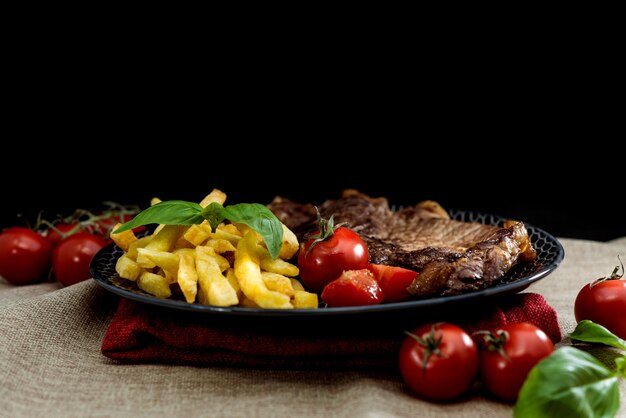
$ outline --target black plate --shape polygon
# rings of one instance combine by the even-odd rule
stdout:
[[[113,293],[132,300],[171,309],[194,312],[204,314],[228,316],[294,318],[302,317],[315,318],[343,317],[357,314],[394,313],[402,314],[403,311],[410,311],[454,308],[469,303],[480,303],[501,296],[522,291],[535,282],[545,277],[557,268],[564,256],[564,250],[558,240],[548,233],[531,225],[526,224],[532,243],[537,251],[537,257],[534,262],[516,266],[500,279],[495,286],[466,294],[367,306],[311,309],[263,309],[232,307],[220,307],[204,305],[196,303],[190,304],[182,300],[156,298],[140,290],[134,282],[120,278],[115,270],[116,261],[123,253],[121,249],[113,244],[104,248],[94,256],[91,265],[91,274],[98,284]],[[463,221],[470,221],[493,225],[501,225],[505,219],[495,215],[453,209],[450,213],[452,219]]]

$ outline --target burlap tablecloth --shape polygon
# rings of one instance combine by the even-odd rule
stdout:
[[[116,298],[90,280],[67,288],[51,283],[15,288],[0,279],[0,417],[55,417],[92,416],[102,417],[173,416],[234,416],[405,417],[508,417],[512,415],[512,406],[477,394],[470,395],[455,403],[432,404],[410,396],[396,374],[360,372],[275,371],[226,368],[208,368],[155,365],[119,365],[100,353],[102,339],[116,307]],[[562,239],[566,252],[565,260],[554,273],[532,286],[529,290],[542,294],[557,311],[562,331],[566,334],[574,329],[573,304],[578,290],[589,280],[609,273],[616,264],[616,254],[626,255],[626,238],[607,243]],[[621,382],[622,406],[618,415],[626,418],[626,383]]]

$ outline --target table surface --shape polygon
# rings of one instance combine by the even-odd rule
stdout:
[[[249,416],[424,417],[512,417],[512,406],[487,397],[479,389],[453,403],[437,404],[424,401],[410,395],[396,374],[375,372],[342,372],[189,367],[160,365],[121,365],[103,356],[100,351],[102,339],[115,310],[117,299],[90,280],[64,289],[55,282],[14,288],[0,278],[0,416],[15,417],[98,416],[132,417],[143,416]],[[606,243],[561,238],[566,253],[564,261],[555,272],[535,284],[528,291],[541,293],[557,311],[561,328],[565,336],[574,329],[573,303],[578,290],[589,280],[608,274],[617,263],[616,254],[626,257],[626,237]],[[626,418],[626,383],[622,380],[620,384],[622,406],[617,416]],[[603,349],[594,351],[596,355],[609,352]],[[571,344],[566,337],[560,345]]]

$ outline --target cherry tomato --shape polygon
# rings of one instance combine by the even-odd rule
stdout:
[[[46,239],[52,243],[53,247],[58,246],[63,239],[61,234],[66,234],[71,232],[78,231],[78,224],[69,224],[62,223],[54,225],[54,230],[53,228],[49,228],[46,235]]]
[[[332,307],[369,305],[382,303],[383,297],[383,293],[370,270],[364,269],[360,270],[350,270],[344,271],[340,277],[326,285],[321,294],[322,300]]]
[[[332,216],[329,220],[318,218],[320,228],[318,234],[304,242],[300,249],[298,260],[298,264],[300,271],[300,277],[305,285],[316,292],[321,292],[326,285],[337,278],[346,270],[353,270],[366,269],[369,264],[369,253],[366,245],[357,233],[345,227],[335,227]]]
[[[579,292],[575,301],[574,309],[575,317],[578,322],[585,319],[590,320],[603,326],[622,339],[626,339],[626,280],[622,279],[623,275],[618,275],[619,268],[617,266],[610,277],[600,279],[590,284],[585,285]]]
[[[101,236],[108,240],[111,231],[117,223],[124,223],[128,222],[133,219],[133,216],[129,214],[125,214],[123,215],[116,215],[111,217],[99,219],[94,227],[92,232]],[[133,229],[133,231],[136,234],[145,230],[147,228],[144,226],[141,226]]]
[[[34,283],[41,281],[47,277],[49,271],[53,248],[51,243],[43,237],[30,229],[18,227],[14,227],[3,231],[0,235],[0,275],[13,284],[18,285],[22,285]]]
[[[474,383],[479,367],[479,355],[477,347],[470,336],[461,328],[455,325],[446,323],[424,325],[412,331],[404,341],[399,352],[399,368],[404,381],[414,393],[425,398],[435,400],[445,400],[452,399],[466,392]]]
[[[494,333],[488,334],[485,338],[487,346],[481,352],[481,360],[480,367],[481,375],[487,389],[496,396],[509,401],[515,401],[523,384],[532,368],[541,360],[551,354],[554,350],[554,344],[543,331],[531,323],[517,323],[503,326]]]
[[[384,302],[396,302],[408,299],[412,295],[407,291],[407,287],[412,283],[419,273],[411,270],[399,267],[375,264],[371,264],[369,267],[380,286],[384,296]]]
[[[89,265],[94,255],[107,244],[105,240],[98,236],[83,232],[79,232],[62,241],[54,251],[53,260],[53,270],[57,280],[65,286],[68,286],[90,278]]]

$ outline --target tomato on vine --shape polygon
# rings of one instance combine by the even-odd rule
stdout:
[[[333,215],[327,220],[321,217],[318,212],[318,221],[319,229],[317,233],[309,238],[301,245],[298,257],[298,266],[300,270],[300,276],[304,284],[309,288],[317,292],[321,292],[327,284],[341,276],[344,271],[366,269],[369,265],[369,252],[365,243],[358,234],[346,227],[342,223],[335,225]]]
[[[480,373],[487,389],[496,396],[509,401],[515,401],[523,384],[532,368],[541,360],[551,354],[554,350],[554,344],[543,331],[531,323],[518,323],[506,325],[493,332],[478,332],[484,334],[485,349],[481,350]]]
[[[603,326],[621,338],[626,340],[626,280],[623,280],[624,270],[623,264],[620,259],[622,273],[619,274],[620,266],[616,266],[611,275],[596,280],[584,286],[579,292],[576,298],[574,306],[575,317],[577,322],[587,319]]]
[[[20,227],[14,227],[5,230],[0,235],[0,275],[13,284],[18,285],[32,284],[46,279],[48,276],[53,247],[51,243],[43,237],[31,229]]]
[[[404,340],[399,353],[399,368],[404,381],[413,392],[425,398],[439,401],[452,399],[466,392],[474,383],[479,367],[479,355],[477,347],[470,336],[461,328],[455,325],[446,323],[424,325],[406,334],[409,336]]]

